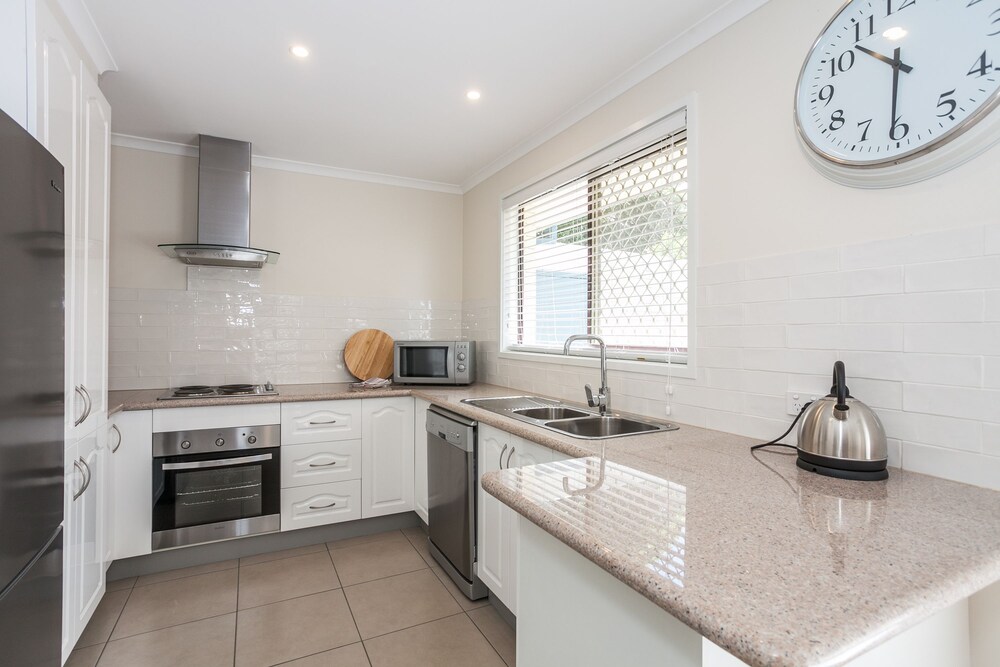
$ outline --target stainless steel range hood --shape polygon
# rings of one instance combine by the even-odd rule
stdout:
[[[276,263],[280,255],[276,252],[250,247],[250,183],[251,143],[203,135],[199,135],[198,237],[196,243],[162,244],[158,246],[166,254],[190,265],[198,265],[249,268],[260,268],[267,263]]]

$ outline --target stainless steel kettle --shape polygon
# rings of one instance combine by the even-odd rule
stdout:
[[[833,371],[833,385],[829,395],[811,403],[802,414],[798,431],[797,464],[800,468],[825,475],[854,480],[882,480],[887,478],[887,444],[883,426],[875,413],[865,404],[851,396],[846,383],[845,363],[836,361]]]

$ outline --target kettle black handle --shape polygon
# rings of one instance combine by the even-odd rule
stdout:
[[[848,411],[850,407],[846,405],[846,400],[849,396],[849,390],[846,384],[846,371],[844,363],[838,360],[835,363],[833,371],[833,385],[831,389],[830,396],[835,396],[837,400],[835,410],[843,413]]]

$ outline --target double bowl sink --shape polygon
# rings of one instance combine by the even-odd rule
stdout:
[[[602,416],[596,413],[564,405],[554,400],[532,396],[515,396],[511,397],[463,399],[463,402],[526,423],[576,438],[591,440],[620,437],[662,431],[677,430],[678,426],[671,424],[663,424],[623,417],[618,415]]]

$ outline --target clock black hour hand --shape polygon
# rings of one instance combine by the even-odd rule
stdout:
[[[860,45],[854,45],[856,49],[881,61],[891,66],[895,69],[901,70],[905,73],[911,72],[913,67],[901,62],[898,57],[894,59],[869,49]]]

